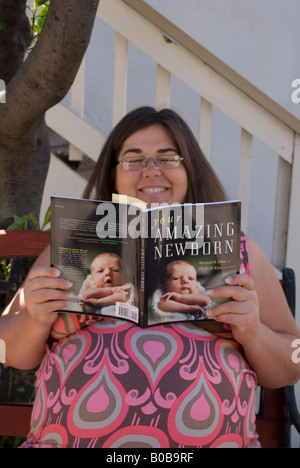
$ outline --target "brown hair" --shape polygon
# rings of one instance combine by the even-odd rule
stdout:
[[[119,154],[125,141],[133,134],[142,129],[155,125],[161,125],[167,131],[177,147],[178,154],[183,158],[186,171],[188,176],[189,184],[186,202],[193,203],[202,203],[224,201],[227,199],[225,191],[216,174],[203,154],[197,141],[189,127],[181,117],[175,111],[168,109],[164,109],[157,111],[151,107],[141,107],[130,112],[118,123],[109,136],[102,150],[84,193],[83,198],[94,198],[98,200],[109,201],[112,197],[112,193],[116,192],[115,185],[115,168]]]

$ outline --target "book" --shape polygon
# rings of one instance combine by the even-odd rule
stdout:
[[[207,312],[225,299],[211,300],[206,291],[224,284],[225,278],[240,272],[241,201],[233,201],[214,203],[155,206],[148,210],[144,202],[122,196],[115,196],[112,201],[104,201],[51,197],[51,266],[61,271],[61,277],[73,283],[69,305],[62,312],[110,317],[132,321],[143,328],[164,323],[191,321],[210,321]]]

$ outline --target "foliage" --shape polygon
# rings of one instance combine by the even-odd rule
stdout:
[[[20,217],[16,215],[14,217],[14,222],[6,230],[28,230],[28,222],[32,222],[36,230],[45,230],[49,231],[51,229],[47,226],[51,223],[51,209],[50,205],[45,215],[42,227],[33,215],[31,214]],[[11,265],[10,261],[6,259],[0,259],[0,279],[7,280],[9,277]],[[28,271],[29,266],[26,269],[26,261],[25,264],[25,276]],[[0,316],[1,314],[1,303],[0,305]]]
[[[25,5],[30,12],[30,18],[31,16],[30,24],[32,37],[31,44],[31,48],[33,48],[41,32],[46,17],[49,9],[50,4],[50,0],[34,0],[31,7],[30,4]]]
[[[32,213],[31,214],[20,217],[16,215],[14,215],[14,222],[6,229],[9,230],[27,230],[28,228],[28,222],[32,222],[35,227],[36,230],[50,230],[50,228],[46,229],[51,220],[51,212],[50,207],[49,207],[46,213],[43,223],[42,227]]]
[[[35,0],[32,2],[32,6],[27,2],[26,7],[29,12],[30,19],[31,37],[31,42],[30,51],[34,47],[38,38],[40,34],[49,9],[50,3],[51,0]],[[0,31],[6,31],[7,27],[6,23],[0,20]]]

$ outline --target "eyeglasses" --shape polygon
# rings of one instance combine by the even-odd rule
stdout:
[[[150,160],[154,162],[155,166],[162,169],[167,169],[178,168],[181,163],[184,159],[178,155],[174,154],[166,154],[155,157],[147,158],[143,156],[138,156],[125,158],[117,163],[117,165],[121,165],[125,171],[134,171],[141,170],[147,167]]]

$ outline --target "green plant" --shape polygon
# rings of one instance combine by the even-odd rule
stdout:
[[[32,222],[36,230],[45,230],[49,231],[51,227],[47,226],[51,224],[51,209],[50,205],[45,215],[42,227],[35,217],[31,214],[20,217],[14,214],[14,222],[6,230],[27,230],[29,222]],[[11,263],[9,259],[0,259],[0,280],[6,280],[9,278]],[[24,262],[25,274],[27,273],[28,269],[26,266],[26,262]],[[0,308],[0,316],[1,314],[1,306]]]
[[[50,224],[51,220],[51,212],[50,205],[45,215],[44,220],[42,226],[40,226],[40,224],[36,218],[32,213],[28,215],[25,215],[21,217],[14,215],[14,222],[6,229],[9,230],[27,230],[28,228],[28,223],[32,222],[35,227],[36,230],[50,230],[50,228],[46,229],[46,227]]]
[[[41,32],[46,17],[49,9],[50,4],[50,0],[34,0],[31,7],[30,3],[26,5],[28,10],[30,11],[30,15],[31,19],[30,22],[32,38],[31,43],[31,48],[34,46]]]

